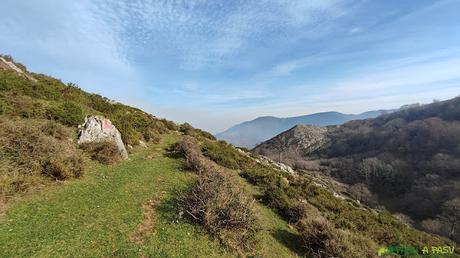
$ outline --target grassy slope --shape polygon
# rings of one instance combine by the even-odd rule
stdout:
[[[157,257],[182,257],[186,256],[213,257],[231,256],[215,241],[211,239],[201,228],[181,219],[175,223],[177,211],[173,200],[174,192],[184,188],[193,180],[194,174],[181,172],[181,161],[163,156],[164,148],[176,140],[174,135],[165,136],[159,145],[152,145],[146,150],[138,150],[130,156],[130,160],[116,166],[103,166],[95,164],[91,172],[82,179],[66,182],[63,186],[54,188],[26,198],[12,205],[4,215],[0,216],[0,256],[11,257],[42,256],[50,257],[75,256],[89,256],[96,257],[107,256],[138,257],[143,255]],[[260,236],[261,242],[256,248],[261,257],[288,257],[296,255],[288,247],[288,243],[283,244],[280,239],[292,234],[286,223],[270,210],[258,204],[263,230]],[[160,203],[156,206],[155,213],[156,220],[151,234],[146,236],[141,244],[133,244],[128,237],[138,226],[142,219],[142,206],[151,199],[161,199]],[[145,159],[149,155],[153,155],[154,159]]]

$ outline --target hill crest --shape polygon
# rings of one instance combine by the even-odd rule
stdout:
[[[298,124],[322,126],[335,125],[339,125],[352,120],[361,119],[373,118],[386,113],[391,112],[391,110],[378,110],[374,111],[370,111],[359,114],[346,114],[334,111],[323,112],[299,116],[282,118],[271,116],[265,116],[241,123],[230,128],[223,132],[216,134],[217,138],[228,142],[240,147],[252,148],[261,143],[275,136],[280,133],[289,129]]]

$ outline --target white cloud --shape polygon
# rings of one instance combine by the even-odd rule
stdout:
[[[150,45],[167,42],[161,51],[173,51],[181,60],[181,66],[186,69],[199,69],[213,64],[226,62],[227,57],[241,52],[250,44],[262,40],[262,35],[274,38],[282,37],[279,32],[294,27],[303,27],[307,30],[312,28],[322,21],[328,21],[344,14],[349,1],[321,0],[323,1],[297,0],[283,1],[279,0],[247,1],[214,1],[198,0],[194,1],[140,0],[128,2],[108,0],[95,2],[93,10],[94,16],[100,18],[112,28],[121,41],[126,41],[134,48],[135,44],[144,45],[148,50]],[[149,49],[153,51],[159,51],[156,49]]]
[[[355,28],[350,29],[349,33],[352,34],[356,34],[362,32],[362,28],[358,27],[353,27]]]
[[[277,65],[267,74],[274,76],[285,76],[290,75],[294,72],[298,70],[304,69],[310,66],[315,66],[320,65],[325,62],[330,61],[335,59],[336,60],[340,58],[338,55],[322,54],[314,55],[294,60],[288,61]]]

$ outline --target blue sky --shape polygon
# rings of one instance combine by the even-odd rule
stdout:
[[[214,132],[219,132],[238,122],[265,115],[292,116],[332,110],[350,113],[386,108],[394,108],[409,103],[448,99],[460,95],[460,0],[388,0],[382,1],[360,0],[212,0],[132,0],[128,1],[98,0],[65,1],[59,0],[1,0],[0,31],[0,52],[11,55],[34,71],[48,74],[68,82],[76,82],[82,88],[146,110],[156,115],[180,122],[187,121],[196,126]]]

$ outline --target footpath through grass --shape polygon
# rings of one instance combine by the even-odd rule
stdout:
[[[174,202],[174,193],[185,188],[194,179],[194,175],[182,171],[182,161],[164,156],[164,149],[175,141],[178,136],[168,135],[163,138],[160,144],[151,146],[147,149],[138,149],[131,155],[129,160],[118,165],[110,166],[94,165],[93,169],[82,179],[72,180],[59,187],[54,187],[33,196],[27,197],[10,206],[4,215],[0,215],[0,257],[187,257],[219,257],[234,256],[226,251],[202,229],[184,219],[177,219],[178,210]],[[261,257],[295,257],[295,252],[291,250],[294,244],[288,240],[293,233],[286,223],[270,210],[258,204],[263,229],[260,235],[260,244],[254,247]]]

